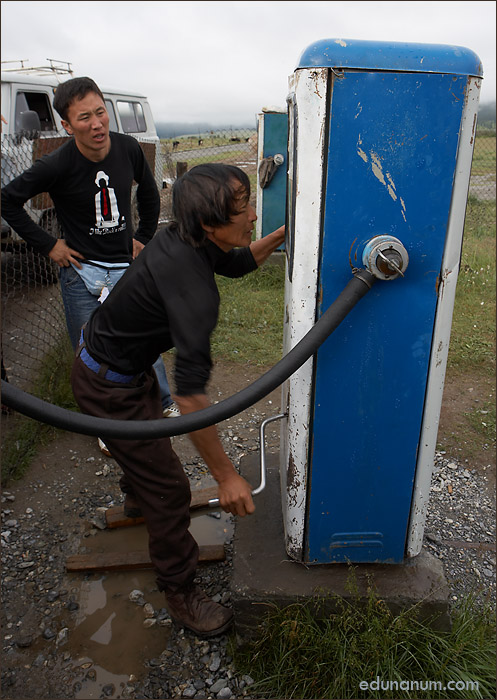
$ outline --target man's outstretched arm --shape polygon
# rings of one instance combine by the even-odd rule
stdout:
[[[285,239],[285,226],[281,226],[281,227],[264,237],[252,242],[249,247],[258,266],[262,265],[269,256],[281,245],[282,245]]]
[[[238,474],[233,464],[223,449],[216,426],[210,426],[189,434],[190,438],[218,484],[219,489],[218,494],[220,504],[224,511],[241,516],[253,513],[255,508],[252,498],[250,484]],[[206,393],[186,396],[175,396],[176,401],[183,415],[205,408],[211,405]]]

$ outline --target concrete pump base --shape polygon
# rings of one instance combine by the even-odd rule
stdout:
[[[235,615],[236,631],[242,639],[253,637],[257,632],[257,626],[271,606],[285,607],[293,603],[330,597],[321,608],[323,615],[333,612],[333,596],[339,596],[360,605],[372,584],[378,598],[384,601],[394,614],[416,604],[423,619],[435,617],[431,624],[438,629],[450,629],[450,621],[448,600],[449,592],[441,561],[424,550],[418,556],[400,564],[328,564],[307,566],[289,559],[285,549],[281,504],[278,454],[266,456],[267,470],[267,484],[265,490],[255,498],[256,510],[252,516],[236,519],[234,538],[233,569],[231,597]],[[254,486],[259,484],[259,455],[255,454],[243,457],[240,468],[241,474]],[[355,592],[350,591],[352,581]]]

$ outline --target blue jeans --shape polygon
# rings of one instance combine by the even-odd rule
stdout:
[[[60,285],[69,336],[73,348],[75,351],[79,343],[81,328],[89,319],[94,310],[100,306],[97,295],[90,294],[79,274],[70,266],[59,268]],[[160,356],[153,365],[159,384],[163,409],[169,407],[173,402],[163,361]]]

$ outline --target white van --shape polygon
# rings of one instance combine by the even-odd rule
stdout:
[[[58,114],[53,107],[54,91],[60,83],[74,76],[70,65],[51,61],[49,66],[31,69],[23,66],[1,71],[1,104],[2,126],[1,142],[2,158],[2,186],[25,170],[39,157],[56,149],[69,137],[63,128]],[[110,130],[131,135],[140,142],[154,174],[159,190],[163,184],[162,161],[160,155],[160,144],[149,103],[144,95],[99,86],[104,96],[110,120]],[[43,227],[57,235],[57,224],[49,195],[40,195],[26,204],[27,211]],[[2,245],[8,240],[20,242],[20,238],[2,222]]]

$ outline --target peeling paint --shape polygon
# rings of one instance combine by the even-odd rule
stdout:
[[[365,163],[369,162],[368,161],[368,158],[366,154],[363,150],[358,147],[357,151],[358,155],[362,158]]]
[[[395,185],[392,178],[391,177],[390,173],[386,172],[386,177],[389,183],[387,188],[391,197],[395,202],[397,199],[397,195],[395,191]]]
[[[369,155],[361,148],[362,144],[361,136],[359,135],[356,147],[356,151],[360,158],[367,164],[371,158],[371,168],[374,175],[378,180],[387,190],[389,195],[395,203],[398,198],[401,208],[401,215],[406,222],[406,206],[402,197],[398,197],[394,181],[391,175],[388,171],[384,172],[381,160],[377,153],[371,150]]]
[[[381,162],[377,154],[372,151],[370,153],[372,163],[371,164],[372,169],[373,173],[380,183],[386,186],[386,182],[383,173]]]
[[[335,39],[335,43],[343,47],[346,47],[347,45],[347,43],[345,41],[341,39],[337,39],[336,41]]]

